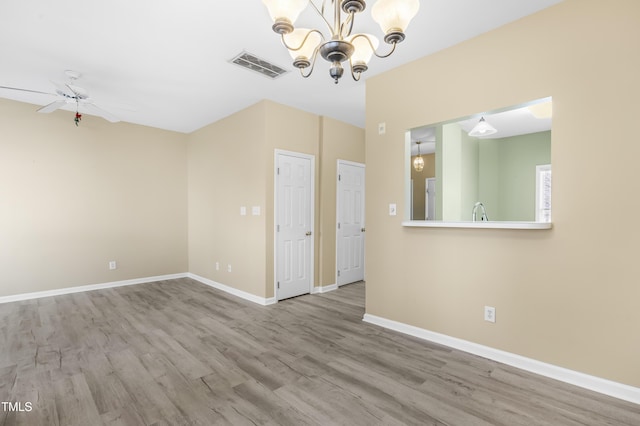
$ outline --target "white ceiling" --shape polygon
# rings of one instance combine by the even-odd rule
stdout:
[[[75,84],[87,89],[91,98],[96,104],[124,121],[164,129],[188,133],[240,110],[262,99],[267,99],[364,127],[365,117],[365,83],[352,81],[346,68],[344,77],[337,86],[328,75],[328,65],[321,59],[310,79],[303,79],[291,65],[291,59],[272,30],[270,17],[260,0],[236,1],[204,0],[56,0],[0,1],[0,85],[46,92],[55,91],[51,81],[65,82],[65,70],[72,69],[83,75]],[[389,59],[373,59],[365,76],[373,75],[448,47],[557,3],[562,0],[423,0],[418,14],[406,32],[407,38]],[[228,61],[243,50],[291,70],[288,74],[273,80],[232,65]],[[0,89],[0,97],[44,106],[56,99],[52,96]],[[370,1],[367,10],[356,17],[355,31],[380,35],[380,28],[370,19]],[[295,23],[299,26],[322,28],[322,23],[309,7]]]
[[[485,118],[486,122],[496,129],[496,133],[478,139],[497,139],[534,133],[551,130],[552,122],[552,98],[543,99],[533,100],[521,105],[509,106],[497,110],[462,118],[452,119],[447,123],[457,123],[467,133],[471,131],[481,118]],[[411,150],[411,155],[435,153],[436,148],[436,125],[446,123],[435,123],[413,129],[410,132],[412,145]],[[421,142],[419,151],[417,142]]]

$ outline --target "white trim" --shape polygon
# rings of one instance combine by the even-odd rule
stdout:
[[[199,282],[203,284],[225,292],[237,297],[265,306],[277,303],[276,297],[269,298],[265,298],[231,287],[214,281],[200,276],[192,273],[187,273],[186,276]]]
[[[278,234],[277,236],[278,216],[277,196],[278,178],[278,157],[280,150],[276,149],[274,150],[273,189],[273,262],[273,292],[277,304],[277,282],[278,278],[277,255],[278,241],[277,243]]]
[[[340,164],[348,165],[357,167],[361,167],[366,169],[366,164],[364,163],[357,162],[348,160],[338,159],[337,158],[337,163]]]
[[[278,166],[278,158],[281,154],[310,160],[310,172],[311,176],[310,195],[310,206],[311,222],[313,225],[313,231],[311,236],[310,249],[310,281],[309,294],[313,294],[314,289],[315,271],[315,240],[316,228],[315,205],[315,188],[316,184],[315,165],[315,155],[279,149],[274,149],[274,204],[274,222],[273,226],[274,238],[273,243],[274,257],[274,272],[273,283],[275,304],[277,301],[278,293],[277,282],[278,278],[277,274],[278,270],[277,265],[277,238],[278,202],[277,198],[278,176],[277,170]]]
[[[5,303],[28,300],[46,297],[57,296],[81,292],[105,289],[124,286],[134,285],[153,282],[187,277],[188,273],[177,273],[179,274],[174,274],[134,279],[96,284],[90,285],[86,285],[43,291],[27,293],[0,297],[0,304]]]
[[[331,284],[329,285],[314,287],[312,294],[318,294],[325,293],[339,289],[337,284]]]
[[[405,133],[405,153],[403,158],[408,159],[408,161],[405,160],[404,177],[404,212],[403,217],[404,221],[411,221],[412,213],[413,193],[412,188],[411,169],[412,165],[411,158],[412,157],[411,148],[412,139],[411,134],[411,130],[407,130]]]
[[[635,387],[612,381],[539,361],[464,340],[431,331],[369,314],[364,314],[363,321],[425,340],[440,344],[531,372],[537,374],[597,392],[637,404],[640,404],[640,388]]]
[[[552,222],[538,222],[516,221],[478,221],[474,222],[468,221],[453,222],[447,221],[441,221],[421,220],[419,221],[413,220],[403,221],[401,226],[408,227],[419,227],[442,228],[469,228],[492,229],[520,229],[531,230],[552,229]]]

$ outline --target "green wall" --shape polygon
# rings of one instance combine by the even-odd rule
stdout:
[[[468,136],[457,123],[437,126],[436,138],[437,219],[448,221],[471,221],[474,204],[479,201],[483,203],[490,221],[535,221],[535,174],[537,165],[550,164],[551,132],[549,131],[497,139],[479,139]]]
[[[484,203],[490,220],[511,221],[535,221],[535,177],[536,165],[551,164],[551,131],[542,132],[505,138],[479,141],[479,188],[478,199]]]
[[[467,132],[460,129],[460,136],[462,145],[461,154],[462,154],[461,161],[462,166],[461,171],[461,180],[462,184],[461,191],[461,209],[460,220],[465,221],[472,221],[472,211],[475,204],[479,199],[479,176],[480,172],[479,153],[479,139],[468,136]]]

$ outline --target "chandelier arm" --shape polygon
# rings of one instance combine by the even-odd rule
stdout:
[[[372,49],[375,56],[379,58],[386,58],[390,56],[393,54],[396,48],[397,44],[398,43],[394,42],[392,44],[392,49],[386,54],[382,55],[375,51],[372,44]],[[369,43],[371,44],[371,42],[369,39]]]
[[[285,38],[284,39],[285,34],[281,34],[282,43],[283,43],[286,48],[292,51],[297,51],[301,49],[304,45],[309,37],[312,33],[316,33],[320,35],[321,38],[324,42],[324,35],[320,31],[313,29],[308,32],[298,47],[292,47],[287,44]]]
[[[305,76],[304,69],[299,67],[302,77],[307,78],[312,74],[315,66],[319,50],[322,45],[323,44],[319,44],[314,50],[312,57],[311,65],[310,66],[309,71]]]
[[[309,74],[305,74],[303,68],[299,68],[301,76],[304,78],[306,78],[310,77],[313,71],[313,66],[308,73]]]
[[[331,34],[333,34],[333,27],[329,21],[325,18],[324,13],[324,3],[325,5],[324,1],[323,3],[321,11],[312,0],[309,0],[309,3],[326,24]]]
[[[342,37],[345,38],[350,36],[351,35],[355,19],[354,20],[355,13],[354,11],[350,11],[349,15],[345,21],[341,26],[340,32]],[[349,29],[347,33],[343,35],[344,27],[349,24]]]
[[[340,21],[341,21],[341,17],[340,8],[339,2],[336,0],[331,0],[334,4],[334,24],[332,34],[332,36],[340,36],[341,34],[342,29]]]
[[[357,73],[357,77],[356,78],[356,73],[354,73],[353,68],[353,64],[351,58],[349,58],[349,62],[351,74],[354,81],[360,81],[361,73]]]
[[[386,58],[393,54],[396,48],[397,44],[396,42],[392,42],[392,47],[391,51],[386,54],[383,55],[378,53],[370,38],[365,34],[357,34],[357,35],[352,38],[351,41],[352,44],[354,40],[358,38],[365,38],[369,44],[374,55],[379,58]]]

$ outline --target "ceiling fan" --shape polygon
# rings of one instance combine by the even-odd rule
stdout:
[[[0,86],[0,89],[5,89],[56,96],[58,99],[38,109],[37,112],[44,113],[50,113],[63,107],[68,104],[75,104],[76,108],[76,114],[74,120],[76,127],[81,119],[80,109],[84,110],[91,114],[99,116],[111,122],[117,122],[121,120],[116,116],[105,110],[97,106],[90,97],[87,90],[74,83],[82,76],[78,71],[66,70],[65,73],[68,78],[68,82],[63,83],[51,82],[55,87],[55,93],[44,92],[35,90],[25,89],[12,87]]]

